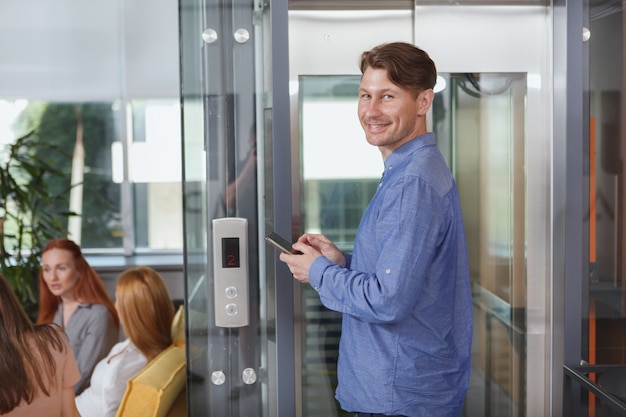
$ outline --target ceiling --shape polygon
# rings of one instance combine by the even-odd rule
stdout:
[[[416,3],[423,6],[434,5],[449,5],[453,6],[462,5],[502,6],[537,5],[546,5],[550,4],[550,0],[289,0],[289,10],[398,10],[413,9]]]

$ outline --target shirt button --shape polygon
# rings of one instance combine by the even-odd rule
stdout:
[[[385,271],[385,272],[388,276],[391,272],[391,269],[389,268],[388,267]]]

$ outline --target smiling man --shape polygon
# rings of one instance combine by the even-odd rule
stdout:
[[[427,132],[426,116],[432,104],[437,73],[435,65],[426,52],[408,43],[384,44],[362,54],[360,67],[363,74],[359,90],[358,116],[368,142],[380,150],[385,168],[378,189],[360,222],[352,254],[343,254],[326,236],[309,234],[302,235],[292,247],[303,254],[280,254],[296,279],[313,286],[325,307],[343,313],[336,397],[345,411],[357,412],[359,416],[456,417],[460,415],[469,381],[472,328],[471,294],[462,214],[455,181],[436,145],[435,134]]]

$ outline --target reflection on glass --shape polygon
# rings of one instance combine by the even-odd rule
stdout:
[[[589,279],[584,281],[582,296],[588,299],[588,316],[581,318],[584,331],[581,349],[587,356],[588,364],[613,365],[622,365],[626,363],[626,280],[624,203],[626,192],[623,172],[626,146],[624,146],[624,114],[625,104],[624,83],[624,11],[622,2],[590,2],[589,11],[589,86],[588,98],[589,102],[590,126],[587,161],[582,161],[589,184],[589,210],[588,214],[589,252]],[[589,415],[600,415],[601,410],[607,415],[618,415],[620,411],[613,411],[589,395]],[[592,377],[601,384],[604,373]],[[606,382],[604,387],[617,394],[614,388]]]
[[[132,125],[129,155],[129,180],[133,185],[135,247],[139,248],[162,249],[181,249],[183,245],[182,238],[182,186],[181,179],[182,173],[180,107],[177,100],[136,100],[131,103]]]
[[[449,149],[448,160],[455,175],[463,209],[470,266],[474,295],[474,323],[473,364],[470,386],[465,406],[465,415],[525,416],[526,274],[525,112],[526,74],[452,74],[450,78],[450,89],[439,96],[441,103],[433,109],[434,129],[438,134],[441,148]],[[449,135],[439,134],[439,131],[450,131]]]
[[[299,88],[300,96],[301,133],[303,197],[302,210],[305,233],[321,233],[329,237],[344,251],[351,251],[360,219],[376,189],[383,166],[379,151],[367,143],[357,117],[357,100],[360,76],[301,76]],[[318,294],[309,286],[302,286],[303,325],[302,336],[302,368],[303,416],[348,416],[334,399],[334,392],[337,385],[337,368],[338,348],[341,331],[341,314],[327,309],[320,303]]]
[[[437,93],[429,121],[438,139],[438,144],[456,178],[464,214],[474,298],[475,331],[473,349],[473,367],[464,415],[524,416],[525,410],[525,354],[526,268],[525,114],[526,74],[441,74],[447,87]],[[383,166],[379,151],[366,142],[356,114],[359,76],[301,76],[299,88],[300,110],[301,164],[303,187],[302,213],[305,232],[323,233],[335,241],[342,250],[350,252],[360,219],[374,192]],[[302,293],[302,365],[303,415],[311,417],[351,415],[342,411],[334,399],[336,383],[336,364],[341,327],[341,315],[323,307],[312,289],[304,287]]]

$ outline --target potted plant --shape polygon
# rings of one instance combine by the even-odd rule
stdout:
[[[47,185],[51,178],[64,176],[64,174],[38,155],[58,153],[59,149],[36,136],[33,131],[6,146],[0,153],[0,271],[8,280],[29,315],[34,318],[37,310],[38,290],[38,274],[43,246],[52,238],[67,235],[67,217],[73,215],[70,211],[60,212],[52,209],[57,201],[65,196],[51,194]],[[42,149],[50,152],[41,152]]]

